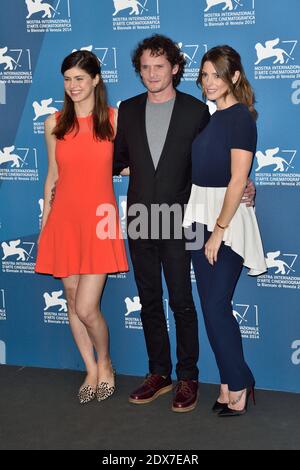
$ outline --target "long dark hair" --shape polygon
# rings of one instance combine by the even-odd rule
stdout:
[[[156,34],[145,39],[138,44],[132,55],[132,63],[135,69],[136,73],[140,73],[141,66],[140,61],[142,55],[145,50],[150,50],[152,56],[159,56],[165,54],[167,59],[173,68],[176,65],[178,65],[178,71],[173,77],[173,86],[176,88],[179,84],[183,75],[186,61],[178,45],[168,37],[161,35]]]
[[[75,51],[67,56],[63,61],[61,67],[62,76],[68,70],[74,67],[78,67],[89,74],[92,79],[99,75],[99,81],[94,90],[95,102],[93,112],[93,135],[96,140],[113,140],[114,135],[114,131],[109,119],[109,114],[106,90],[104,83],[101,77],[101,73],[100,62],[96,55],[88,51]],[[64,96],[64,103],[56,126],[53,131],[53,133],[57,139],[63,139],[65,135],[75,129],[76,134],[79,130],[79,125],[72,99],[65,93]]]
[[[241,58],[238,52],[228,45],[215,46],[205,53],[201,61],[199,75],[196,82],[203,90],[202,83],[202,74],[204,63],[208,61],[212,63],[220,77],[229,87],[229,91],[225,93],[224,98],[231,92],[238,102],[245,104],[255,119],[257,118],[258,114],[254,107],[255,101],[255,97],[254,92],[245,74],[245,72],[241,62]],[[239,77],[235,83],[232,82],[232,78],[237,70],[240,72]],[[204,90],[203,95],[205,96]]]

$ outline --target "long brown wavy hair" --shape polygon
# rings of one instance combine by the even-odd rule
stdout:
[[[245,104],[255,119],[257,119],[258,114],[254,107],[255,101],[255,97],[254,92],[247,78],[241,62],[241,58],[238,52],[228,45],[223,45],[214,47],[207,51],[202,58],[198,77],[196,83],[202,88],[203,96],[205,95],[202,85],[202,75],[204,63],[208,61],[212,63],[216,71],[220,77],[228,86],[229,90],[224,94],[224,98],[231,92],[238,102]],[[239,77],[235,83],[231,82],[236,71],[239,71]]]
[[[75,51],[67,56],[63,61],[61,67],[62,76],[68,70],[74,67],[78,67],[90,75],[91,79],[99,75],[99,82],[95,87],[94,91],[95,101],[93,112],[93,133],[95,140],[113,140],[114,136],[114,131],[109,119],[109,114],[106,90],[101,74],[100,62],[96,55],[88,51]],[[75,130],[76,134],[79,132],[79,125],[72,99],[65,93],[64,96],[64,103],[56,126],[53,131],[56,138],[62,140],[66,134]]]

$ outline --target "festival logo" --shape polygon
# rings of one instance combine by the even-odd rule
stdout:
[[[5,294],[4,289],[0,289],[0,321],[2,320],[6,320],[6,313],[5,298]]]
[[[18,240],[2,241],[1,246],[3,255],[2,258],[2,272],[7,273],[16,273],[33,274],[35,265],[33,254],[36,243],[31,241],[24,241],[20,239],[16,239]]]
[[[296,271],[297,265],[298,254],[283,253],[279,250],[277,251],[273,251],[267,252],[266,257],[266,262],[268,269],[268,273],[257,278],[257,287],[278,288],[284,288],[295,289],[300,288],[300,277],[298,276]]]
[[[243,338],[252,339],[259,339],[260,335],[259,326],[259,310],[258,305],[234,303],[233,306],[233,314],[240,327],[241,334]]]
[[[92,45],[88,45],[80,48],[80,50],[86,50],[94,53],[98,58],[100,62],[101,68],[101,74],[102,78],[105,83],[118,83],[118,79],[117,56],[117,47],[95,47]],[[78,51],[77,49],[73,49],[72,52]]]
[[[131,299],[130,297],[126,297],[124,300],[125,305],[126,309],[125,316],[125,328],[129,329],[142,330],[143,328],[140,316],[141,309],[142,307],[140,303],[140,299],[139,296],[135,296]]]
[[[299,77],[300,69],[300,65],[295,63],[295,52],[298,42],[296,39],[290,40],[282,40],[279,37],[267,40],[263,42],[258,42],[255,44],[256,60],[254,64],[254,79],[295,79]]]
[[[160,14],[159,10],[160,4],[160,0],[112,0],[113,7],[112,18],[112,24],[113,30],[120,31],[145,30],[152,30],[160,28]]]
[[[48,115],[53,114],[59,110],[63,101],[61,100],[56,100],[50,97],[50,98],[39,100],[41,101],[35,101],[32,103],[33,111],[33,130],[34,134],[44,134],[44,121]]]
[[[26,24],[28,33],[34,33],[38,32],[42,33],[63,32],[72,32],[71,15],[71,9],[70,0],[28,0],[24,0],[27,9]]]
[[[283,260],[285,259],[280,259],[281,252],[279,251],[275,251],[277,252],[271,252],[267,253],[266,262],[268,269],[270,270],[271,268],[275,270],[275,274],[288,275],[292,272],[294,273],[295,271],[292,267],[297,259],[298,255],[290,254],[286,254],[282,256],[288,257],[291,261],[289,265],[287,262]]]
[[[131,299],[130,297],[125,297],[124,301],[126,309],[125,316],[125,328],[128,329],[138,330],[142,330],[143,328],[140,316],[140,314],[142,307],[139,296],[135,296]],[[167,299],[164,299],[165,307],[165,313],[168,332],[170,328],[169,319],[169,304]]]
[[[203,0],[204,8],[204,27],[229,26],[245,26],[254,25],[256,20],[255,5],[255,0]]]
[[[32,68],[31,53],[30,49],[17,48],[11,49],[6,46],[1,48],[0,49],[0,81],[5,84],[32,84]]]
[[[45,292],[43,294],[45,306],[44,309],[44,323],[51,324],[69,324],[68,315],[67,303],[66,298],[62,297],[63,293],[63,289],[58,291],[52,291],[51,293]]]
[[[208,48],[207,44],[187,44],[183,42],[179,42],[178,45],[186,61],[185,71],[184,72],[183,81],[191,81],[195,82],[197,80],[199,73],[199,69],[202,55],[207,52]]]
[[[0,152],[0,181],[30,181],[35,182],[39,180],[37,148],[24,147],[12,145],[13,146],[4,147]]]
[[[280,186],[299,187],[300,183],[300,172],[296,170],[297,160],[297,150],[293,149],[280,149],[280,147],[276,147],[274,148],[269,148],[263,151],[259,150],[256,152],[255,183],[259,186]]]

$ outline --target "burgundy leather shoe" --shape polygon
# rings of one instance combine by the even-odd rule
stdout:
[[[141,386],[132,392],[129,398],[129,403],[140,404],[146,404],[151,402],[159,396],[172,390],[172,382],[169,376],[165,378],[162,376],[155,374],[148,374],[145,379]]]
[[[175,390],[175,394],[173,400],[172,411],[177,412],[185,412],[192,411],[196,407],[198,395],[198,381],[194,380],[184,379],[186,380],[180,380],[177,385]]]

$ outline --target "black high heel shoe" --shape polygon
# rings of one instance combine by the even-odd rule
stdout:
[[[251,397],[254,405],[256,404],[255,399],[254,391],[254,387],[253,386],[248,390],[247,388],[245,391],[246,395],[246,399],[244,408],[241,410],[236,410],[232,409],[228,406],[219,412],[218,415],[220,417],[230,417],[241,416],[245,414],[246,414],[247,410],[249,397]]]
[[[218,413],[225,409],[226,409],[228,404],[226,403],[220,403],[217,399],[212,408],[212,412],[214,413]]]

